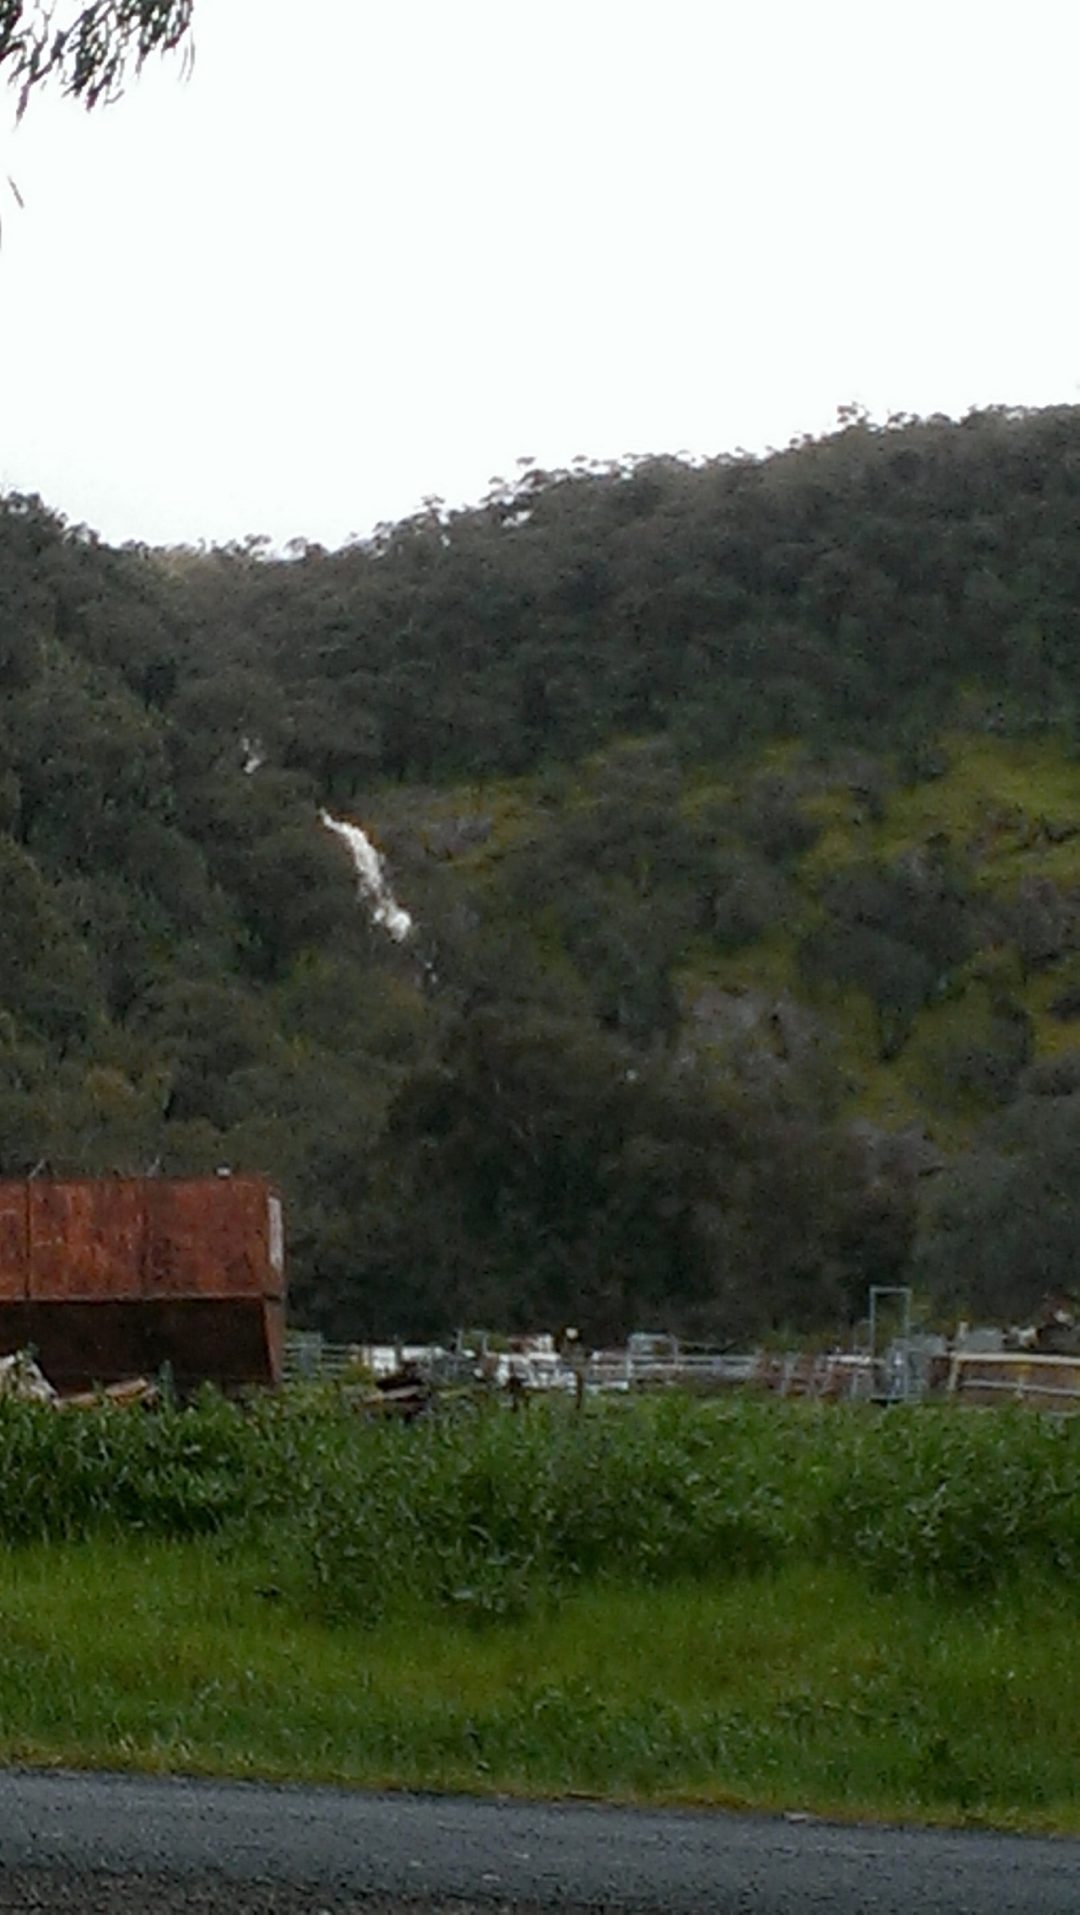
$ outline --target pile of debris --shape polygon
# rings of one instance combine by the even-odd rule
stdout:
[[[103,1402],[122,1407],[139,1406],[152,1407],[160,1401],[161,1392],[158,1386],[146,1377],[137,1377],[114,1383],[99,1390],[60,1394],[49,1381],[30,1351],[22,1350],[0,1357],[0,1399],[46,1404],[57,1409],[92,1408]]]
[[[1004,1345],[1006,1349],[1032,1350],[1044,1354],[1063,1356],[1080,1356],[1080,1303],[1072,1292],[1054,1291],[1045,1296],[1039,1311],[1031,1325],[1010,1330],[1006,1335]]]
[[[7,1398],[20,1401],[56,1404],[59,1400],[57,1393],[29,1352],[19,1351],[7,1356],[0,1356],[0,1399]]]
[[[423,1375],[415,1364],[405,1364],[395,1372],[377,1377],[371,1385],[351,1389],[347,1393],[352,1406],[360,1413],[370,1418],[411,1422],[428,1413],[434,1405],[435,1393],[430,1379]]]

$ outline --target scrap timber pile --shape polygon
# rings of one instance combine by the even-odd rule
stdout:
[[[55,1389],[29,1351],[20,1351],[0,1359],[0,1398],[25,1403],[43,1404],[55,1409],[93,1409],[102,1404],[120,1408],[155,1408],[161,1400],[162,1394],[158,1386],[148,1377],[135,1377],[87,1391],[75,1391],[62,1394]]]

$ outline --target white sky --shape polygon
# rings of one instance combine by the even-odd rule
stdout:
[[[115,540],[190,541],[263,533],[337,541],[413,510],[426,493],[471,501],[524,454],[549,464],[629,452],[756,448],[831,424],[838,404],[856,398],[875,411],[962,412],[973,404],[1080,400],[1080,5],[1071,0],[442,0],[196,0],[196,72],[184,84],[177,64],[146,73],[119,105],[94,116],[42,96],[0,151],[26,202],[4,201],[0,273],[0,485],[30,491]]]

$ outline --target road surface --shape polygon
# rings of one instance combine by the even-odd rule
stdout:
[[[693,1812],[634,1811],[581,1804],[547,1805],[153,1778],[13,1771],[0,1773],[0,1910],[172,1915],[173,1910],[265,1911],[270,1915],[348,1911],[547,1909],[666,1910],[678,1915],[895,1915],[1076,1915],[1080,1908],[1080,1842],[926,1830],[842,1827],[817,1822]]]

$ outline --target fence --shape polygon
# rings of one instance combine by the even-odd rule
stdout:
[[[363,1373],[374,1379],[390,1377],[407,1367],[414,1367],[426,1374],[446,1378],[459,1364],[457,1358],[439,1346],[403,1344],[340,1343],[326,1340],[320,1332],[294,1331],[287,1332],[284,1343],[283,1370],[285,1381],[339,1381],[348,1376]]]
[[[974,1404],[1024,1403],[1030,1407],[1065,1411],[1080,1410],[1080,1357],[1022,1352],[957,1352],[950,1359],[947,1390],[951,1397]]]
[[[973,1406],[1015,1402],[1049,1410],[1080,1411],[1080,1358],[1027,1352],[958,1352],[938,1357],[896,1346],[879,1359],[864,1353],[751,1352],[687,1352],[674,1348],[662,1354],[621,1349],[594,1352],[583,1364],[584,1386],[591,1393],[630,1393],[680,1387],[708,1393],[747,1389],[787,1398],[888,1403],[942,1398]],[[411,1365],[438,1382],[466,1382],[476,1377],[479,1361],[476,1353],[455,1354],[435,1345],[330,1343],[316,1332],[291,1332],[284,1339],[285,1380],[339,1381],[358,1370],[380,1379]],[[574,1386],[575,1372],[566,1364],[545,1378],[545,1387]],[[491,1381],[506,1380],[489,1366]]]
[[[286,1382],[303,1380],[339,1380],[355,1365],[355,1346],[329,1343],[319,1333],[294,1331],[286,1334],[283,1355],[283,1374]]]

